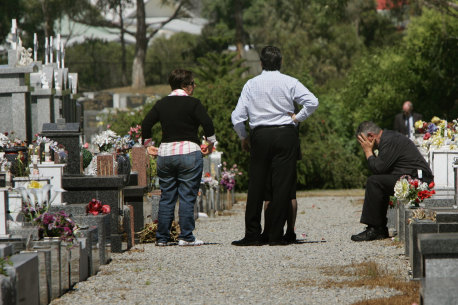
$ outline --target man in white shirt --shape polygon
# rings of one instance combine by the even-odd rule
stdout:
[[[231,117],[234,128],[242,142],[242,148],[250,153],[249,182],[247,204],[245,216],[245,235],[243,239],[231,243],[237,246],[256,246],[265,243],[261,239],[261,216],[267,178],[271,174],[271,183],[272,199],[266,211],[266,221],[263,234],[270,245],[283,245],[283,228],[286,222],[288,206],[291,204],[290,191],[291,184],[296,183],[295,178],[297,155],[298,139],[295,127],[296,123],[304,120],[318,108],[318,99],[302,84],[296,79],[280,72],[282,57],[280,50],[273,46],[266,46],[261,52],[260,58],[263,70],[261,74],[249,80],[245,85],[242,91],[236,107]],[[298,113],[294,115],[294,103],[304,106]],[[249,120],[250,137],[246,132],[244,123]]]

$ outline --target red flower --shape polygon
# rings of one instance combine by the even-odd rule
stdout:
[[[428,186],[429,190],[430,189],[434,188],[435,184],[433,180]]]
[[[417,188],[418,188],[418,183],[419,185],[418,180],[414,180],[413,183],[414,187]]]
[[[211,177],[211,174],[208,172],[206,172],[205,175],[207,177]]]
[[[431,136],[432,135],[428,132],[426,133],[425,134],[423,138],[424,140],[428,140]]]

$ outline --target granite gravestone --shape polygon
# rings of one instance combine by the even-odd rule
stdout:
[[[79,123],[65,123],[65,120],[59,119],[58,118],[57,123],[47,123],[43,125],[41,136],[44,136],[51,139],[55,141],[59,144],[63,145],[68,154],[67,165],[64,169],[64,174],[71,175],[81,175],[81,170],[80,145],[82,142],[82,135],[81,128]]]

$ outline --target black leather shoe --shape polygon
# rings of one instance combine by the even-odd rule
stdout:
[[[374,227],[368,226],[365,231],[362,232],[358,234],[354,235],[351,236],[351,240],[356,242],[363,241],[370,241],[375,240],[384,239],[388,237],[388,231],[386,227]]]
[[[282,240],[288,243],[296,243],[297,237],[296,239],[296,234],[294,233],[288,233],[288,232],[283,236]]]
[[[234,240],[231,244],[235,246],[260,246],[264,244],[261,241],[257,240],[251,240],[244,237],[243,239],[235,241]]]

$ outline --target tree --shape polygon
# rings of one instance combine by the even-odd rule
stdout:
[[[76,22],[94,26],[99,26],[117,29],[136,38],[135,53],[132,68],[132,87],[137,89],[145,86],[144,68],[148,45],[151,40],[163,27],[176,18],[180,16],[184,16],[183,8],[186,6],[191,6],[191,0],[161,0],[165,4],[173,5],[175,7],[172,15],[168,18],[158,24],[150,24],[146,22],[145,4],[143,0],[136,0],[136,31],[131,30],[121,22],[122,18],[119,20],[109,20],[105,18],[100,14],[100,10],[95,6],[86,1],[86,4],[90,5],[84,10],[82,10],[78,13],[70,16],[70,18]],[[108,1],[107,3],[113,3],[113,1]]]
[[[440,0],[423,0],[422,2],[427,6],[438,10],[443,13],[447,14],[455,18],[458,18],[458,4],[456,1]]]

